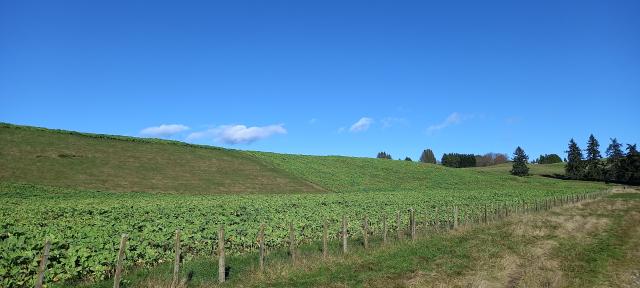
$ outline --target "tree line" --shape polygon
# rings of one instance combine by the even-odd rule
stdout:
[[[502,153],[487,153],[483,155],[466,154],[456,153],[446,153],[441,157],[440,163],[445,166],[457,168],[470,167],[481,167],[506,163],[509,161],[508,156]],[[430,149],[426,149],[422,151],[419,162],[423,163],[438,164],[434,152]],[[392,159],[391,155],[385,151],[377,153],[377,158],[382,159]],[[411,157],[405,157],[404,161],[412,161]]]
[[[612,138],[610,143],[605,152],[606,158],[602,157],[598,140],[591,134],[588,140],[585,155],[573,138],[569,141],[565,167],[565,177],[569,179],[626,183],[631,184],[640,184],[640,155],[635,144],[626,144],[626,153],[623,149],[623,144],[618,142],[616,138]],[[509,162],[506,154],[490,153],[482,155],[455,153],[444,153],[440,162],[444,166],[456,168],[488,166]],[[517,147],[512,158],[513,166],[510,174],[521,176],[527,176],[529,169],[527,165],[529,158],[521,147]],[[550,164],[564,162],[558,154],[544,154],[532,162],[538,164]],[[419,161],[423,163],[438,164],[432,149],[424,149]],[[385,152],[379,152],[376,158],[392,159],[391,155]],[[408,156],[405,161],[413,161]]]
[[[583,155],[582,151],[573,138],[569,141],[567,154],[568,160],[565,169],[565,174],[568,179],[599,181],[616,182],[635,184],[640,184],[640,154],[638,153],[636,144],[626,144],[626,154],[623,150],[623,144],[618,142],[616,138],[609,139],[611,142],[605,152],[607,157],[604,160],[599,150],[600,145],[597,139],[591,134],[587,142],[586,157]]]
[[[539,158],[531,162],[534,164],[551,164],[563,162],[563,161],[559,155],[555,154],[543,154],[545,155],[540,155]]]

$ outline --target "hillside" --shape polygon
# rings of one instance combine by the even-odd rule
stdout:
[[[4,124],[0,124],[0,181],[30,183],[72,188],[115,191],[172,192],[200,194],[225,193],[287,193],[320,192],[324,190],[280,169],[274,168],[242,152],[218,148],[190,145],[178,142],[80,133]]]
[[[256,250],[256,236],[261,223],[266,225],[266,247],[272,251],[289,245],[290,225],[295,225],[297,242],[303,244],[318,240],[323,234],[323,223],[328,223],[328,239],[337,241],[342,216],[348,218],[349,234],[357,245],[362,237],[359,219],[366,215],[371,229],[379,235],[385,218],[401,214],[401,223],[394,222],[389,229],[402,230],[408,223],[408,209],[413,209],[423,227],[428,219],[452,220],[452,206],[458,206],[460,219],[477,219],[484,208],[534,206],[542,201],[603,190],[608,187],[603,183],[560,180],[538,176],[518,177],[509,175],[507,166],[488,169],[456,169],[413,162],[352,157],[295,155],[231,150],[162,140],[80,133],[0,124],[0,221],[5,237],[0,243],[0,287],[32,286],[37,268],[37,260],[43,239],[52,239],[52,250],[62,256],[51,259],[46,282],[68,287],[76,281],[91,283],[112,275],[120,235],[126,232],[130,236],[126,265],[127,271],[152,267],[172,260],[173,231],[180,229],[186,258],[212,256],[218,225],[224,224],[228,255],[239,255]]]
[[[538,190],[552,192],[558,192],[576,189],[591,189],[604,186],[600,183],[573,181],[564,181],[538,176],[549,172],[562,173],[562,167],[557,165],[530,165],[533,177],[517,177],[509,174],[510,164],[497,165],[492,167],[457,169],[437,165],[414,162],[381,159],[334,156],[312,156],[283,154],[259,152],[248,152],[274,166],[332,191],[347,192],[388,192],[409,191],[426,193],[441,192],[453,192],[459,195],[473,192],[484,193],[494,193]]]
[[[529,164],[529,174],[533,175],[544,176],[564,175],[564,171],[565,163],[556,163],[552,164]],[[484,167],[465,168],[468,169],[472,169],[478,171],[491,172],[501,174],[508,174],[512,167],[512,163],[505,163],[503,164]]]
[[[454,169],[441,166],[414,162],[337,156],[313,156],[241,151],[172,141],[80,133],[6,124],[0,124],[0,181],[37,184],[71,188],[109,191],[166,192],[194,194],[231,194],[337,192],[394,192],[409,191],[416,192],[441,191],[505,191],[545,190],[550,192],[563,190],[600,187],[599,184],[574,181],[560,181],[537,176],[521,178],[509,175],[510,166],[506,164],[482,168]],[[531,165],[532,174],[551,174],[561,172],[561,165]]]

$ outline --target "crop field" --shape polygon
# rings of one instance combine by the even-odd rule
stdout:
[[[386,215],[392,218],[396,211],[403,211],[403,227],[408,221],[406,209],[415,208],[418,220],[437,217],[442,220],[451,219],[451,206],[460,205],[462,218],[479,213],[485,204],[492,208],[498,205],[528,203],[550,197],[595,191],[600,187],[577,187],[565,190],[492,191],[473,189],[461,189],[455,196],[446,190],[433,190],[428,193],[408,191],[390,192],[313,194],[295,195],[262,195],[240,196],[235,195],[191,196],[147,193],[120,193],[72,190],[31,185],[3,184],[0,189],[3,201],[0,215],[2,231],[0,270],[4,287],[21,286],[32,282],[37,268],[37,262],[45,237],[53,242],[47,280],[54,283],[82,279],[98,280],[112,275],[118,247],[119,235],[128,232],[130,239],[126,267],[151,266],[171,260],[173,256],[172,241],[175,229],[181,229],[186,260],[199,255],[211,255],[216,241],[216,233],[219,223],[226,226],[226,247],[231,255],[257,249],[256,237],[260,223],[266,223],[266,245],[271,248],[285,246],[290,221],[295,225],[298,235],[297,240],[301,243],[320,239],[324,219],[330,222],[330,238],[335,239],[339,234],[339,222],[343,214],[348,217],[351,237],[360,238],[360,225],[363,215],[369,215],[373,231],[381,230],[381,216]],[[391,220],[391,231],[396,228]]]
[[[403,228],[408,222],[407,209],[414,208],[419,225],[429,219],[451,220],[453,206],[459,206],[461,219],[476,217],[484,209],[526,203],[531,204],[542,200],[603,190],[608,186],[597,182],[565,181],[537,176],[520,178],[508,175],[504,167],[489,169],[455,169],[412,162],[333,156],[310,156],[238,151],[188,145],[176,142],[77,134],[9,125],[0,126],[0,200],[0,287],[33,286],[44,239],[50,239],[52,246],[45,282],[65,286],[84,281],[96,281],[113,276],[120,235],[127,232],[129,239],[125,268],[153,267],[173,260],[173,239],[176,228],[181,230],[185,261],[212,254],[216,243],[218,226],[224,223],[227,254],[234,255],[257,250],[256,236],[261,222],[266,225],[265,238],[268,249],[276,249],[287,245],[289,224],[293,223],[300,245],[321,239],[323,221],[329,221],[329,239],[336,239],[339,234],[339,223],[343,215],[349,219],[349,235],[355,239],[362,237],[360,226],[365,215],[369,218],[372,232],[379,235],[384,215],[388,217],[391,232],[398,228],[393,218],[401,211]],[[557,171],[560,166],[532,167],[532,171]],[[238,178],[226,180],[232,173]]]

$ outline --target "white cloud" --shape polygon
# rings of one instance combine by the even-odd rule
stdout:
[[[371,125],[374,121],[372,118],[364,117],[360,119],[349,128],[349,131],[354,132],[360,132],[368,130]]]
[[[149,127],[142,130],[140,132],[141,135],[151,137],[169,137],[181,132],[191,129],[185,125],[177,124],[163,124],[159,126]]]
[[[244,125],[223,125],[203,131],[191,133],[186,140],[191,141],[204,138],[213,138],[215,141],[227,144],[248,144],[259,140],[264,139],[276,134],[286,134],[287,130],[283,126],[283,124],[279,124],[275,125],[271,125],[260,127],[248,127]]]
[[[441,123],[429,126],[427,130],[428,133],[433,133],[433,132],[441,130],[450,126],[458,124],[464,121],[465,120],[472,118],[474,116],[468,115],[463,115],[457,112],[455,112],[451,114]]]

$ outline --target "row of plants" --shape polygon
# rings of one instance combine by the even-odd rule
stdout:
[[[340,234],[340,222],[343,214],[349,218],[349,226],[353,237],[361,237],[359,228],[363,215],[368,215],[372,231],[381,231],[383,216],[389,217],[390,230],[396,229],[394,218],[399,210],[402,214],[402,227],[408,224],[407,208],[416,209],[417,220],[438,219],[445,221],[451,218],[453,205],[460,207],[461,219],[479,215],[485,206],[515,205],[559,196],[590,192],[595,189],[570,189],[565,191],[541,190],[532,189],[526,192],[464,190],[454,194],[447,190],[437,190],[426,193],[413,191],[287,195],[180,195],[141,193],[115,193],[66,189],[34,185],[1,183],[0,191],[3,201],[0,211],[0,287],[31,286],[35,278],[40,254],[45,238],[52,242],[51,254],[46,277],[47,283],[62,283],[81,279],[91,281],[103,279],[112,276],[120,234],[125,233],[131,235],[125,267],[149,267],[171,260],[173,256],[172,244],[175,230],[181,229],[186,261],[199,255],[209,255],[213,252],[219,223],[226,226],[226,248],[229,254],[243,253],[257,249],[256,236],[261,222],[266,224],[266,246],[273,248],[287,245],[289,223],[293,223],[298,235],[296,239],[300,244],[321,238],[324,219],[330,222],[329,238],[336,239]]]

